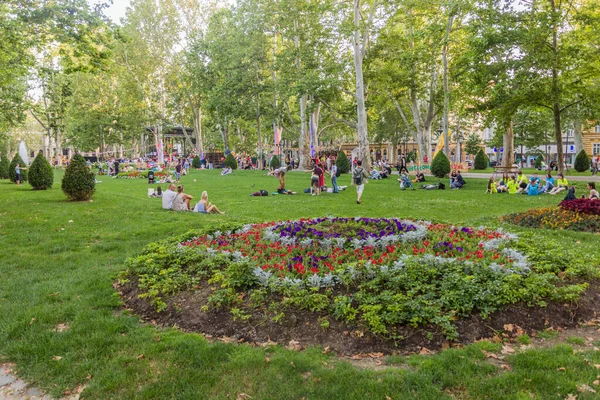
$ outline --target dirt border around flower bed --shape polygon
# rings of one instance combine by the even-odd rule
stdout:
[[[400,354],[418,352],[424,349],[438,350],[455,345],[462,345],[504,334],[504,326],[508,324],[520,327],[528,335],[547,328],[562,329],[573,328],[600,316],[600,282],[593,281],[577,304],[549,303],[546,308],[534,307],[530,308],[523,304],[512,305],[493,313],[486,320],[477,314],[455,322],[460,337],[458,341],[449,344],[437,327],[429,326],[415,328],[407,326],[399,329],[403,339],[395,341],[371,334],[365,328],[338,321],[326,315],[305,311],[287,311],[284,320],[277,323],[261,315],[253,314],[248,321],[234,321],[231,313],[227,310],[202,311],[212,290],[204,284],[197,291],[180,293],[167,300],[168,308],[160,313],[147,301],[138,297],[141,292],[134,282],[115,286],[120,294],[126,308],[146,321],[162,326],[176,327],[184,331],[204,334],[208,338],[215,338],[227,342],[235,342],[262,345],[271,342],[297,349],[309,346],[321,346],[342,355],[377,352],[388,354]],[[328,318],[329,328],[320,327],[323,316]]]

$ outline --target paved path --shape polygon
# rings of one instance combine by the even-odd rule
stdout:
[[[0,400],[53,400],[53,398],[37,388],[30,386],[13,374],[13,364],[0,364]],[[79,400],[80,394],[76,394],[60,399],[63,400]]]

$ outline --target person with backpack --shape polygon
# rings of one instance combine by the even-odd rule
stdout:
[[[339,191],[337,183],[337,177],[341,176],[340,175],[340,171],[337,167],[335,158],[331,160],[331,165],[330,172],[328,172],[331,177],[332,187],[333,185],[333,192],[331,193],[339,193]]]
[[[367,180],[369,177],[368,173],[362,168],[362,161],[358,160],[356,164],[356,168],[354,169],[353,174],[352,185],[356,185],[357,197],[357,204],[361,204],[361,199],[364,188],[364,184]]]

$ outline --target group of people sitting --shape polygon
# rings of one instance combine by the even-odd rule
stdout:
[[[518,171],[517,175],[508,175],[506,172],[498,182],[492,176],[488,182],[486,193],[492,194],[506,192],[510,194],[525,194],[533,196],[545,193],[553,195],[569,189],[569,183],[563,174],[558,174],[558,179],[554,179],[550,172],[547,173],[543,185],[537,173],[534,173],[531,178],[527,178],[522,171]]]
[[[466,185],[466,182],[462,176],[460,171],[459,170],[455,170],[451,172],[450,177],[450,188],[456,190],[460,189]]]
[[[160,187],[158,187],[153,197],[158,197],[162,198],[162,209],[178,211],[191,211],[206,214],[214,213],[219,214],[224,214],[216,206],[208,201],[208,195],[207,191],[203,191],[200,200],[192,209],[191,202],[193,198],[191,195],[184,193],[184,186],[180,185],[176,187],[174,184],[170,184],[169,189],[163,192]]]

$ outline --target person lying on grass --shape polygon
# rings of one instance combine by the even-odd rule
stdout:
[[[196,205],[192,211],[205,214],[215,213],[216,214],[226,214],[220,211],[217,206],[209,202],[208,201],[208,195],[207,191],[203,191],[201,195],[201,199]]]

